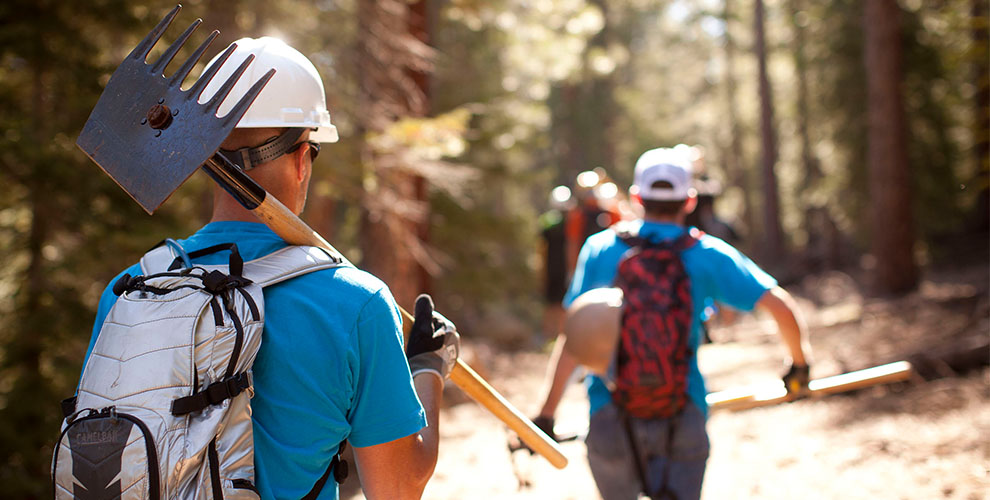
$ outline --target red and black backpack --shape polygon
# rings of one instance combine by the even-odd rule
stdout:
[[[624,300],[619,340],[616,352],[616,370],[615,385],[612,396],[614,402],[636,418],[665,418],[678,414],[687,401],[686,385],[689,362],[694,353],[689,344],[693,313],[690,281],[681,258],[681,253],[696,244],[702,233],[693,228],[677,239],[654,242],[625,231],[618,232],[618,237],[631,247],[619,263],[614,285],[624,292]]]

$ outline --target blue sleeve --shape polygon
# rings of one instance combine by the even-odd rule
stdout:
[[[427,425],[425,413],[416,393],[403,349],[401,323],[398,308],[388,289],[383,287],[362,309],[353,341],[357,343],[357,351],[360,357],[358,379],[354,401],[348,419],[351,425],[349,440],[355,447],[365,447],[385,443],[417,432]]]
[[[580,250],[573,275],[572,280],[563,300],[563,305],[565,308],[570,306],[574,299],[587,290],[586,287],[587,279],[587,272],[592,252],[592,247],[589,243],[590,239],[585,241]]]
[[[717,301],[744,311],[752,311],[759,300],[765,292],[777,286],[777,281],[759,267],[751,260],[732,246],[717,238],[705,236],[705,251],[709,253],[708,260],[711,264],[710,272],[712,277],[713,291],[713,298]]]

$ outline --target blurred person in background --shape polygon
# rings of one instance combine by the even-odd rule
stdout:
[[[574,270],[581,247],[589,236],[609,227],[623,218],[616,199],[618,190],[614,183],[606,180],[604,169],[600,167],[595,171],[583,171],[576,177],[574,190],[573,194],[576,200],[576,207],[568,212],[565,230],[567,249],[567,270]]]
[[[562,302],[569,280],[569,274],[567,254],[567,241],[565,231],[565,223],[568,213],[575,205],[568,186],[555,186],[550,195],[550,208],[540,216],[539,221],[542,242],[541,251],[543,270],[544,310],[542,326],[542,336],[538,339],[541,344],[554,337],[560,332],[564,313]]]
[[[568,308],[579,296],[594,289],[618,287],[624,292],[621,332],[615,332],[618,342],[607,374],[586,376],[591,415],[586,443],[590,468],[604,500],[635,500],[643,491],[653,499],[699,499],[709,451],[706,390],[696,357],[701,338],[701,326],[709,309],[704,306],[715,300],[741,310],[766,309],[774,318],[789,356],[784,382],[791,394],[806,390],[810,371],[804,324],[793,298],[777,284],[776,280],[728,243],[684,226],[686,217],[697,205],[697,194],[692,185],[692,165],[683,146],[646,151],[637,162],[630,197],[642,212],[643,217],[594,234],[584,243],[564,304]],[[545,401],[534,423],[553,437],[554,416],[567,383],[580,362],[561,347],[565,339],[559,339],[549,362]],[[631,359],[636,359],[639,388],[651,389],[633,405],[622,385],[629,386]],[[666,366],[672,370],[663,376],[651,374],[649,364]],[[652,273],[654,263],[662,263],[665,280]],[[608,332],[586,331],[586,338],[596,338]],[[660,398],[654,388],[670,389]],[[657,283],[677,281],[678,287]],[[657,256],[646,262],[647,251]]]

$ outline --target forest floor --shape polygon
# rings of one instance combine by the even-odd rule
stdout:
[[[837,395],[736,412],[714,411],[707,422],[712,445],[703,491],[703,499],[990,499],[990,370],[983,366],[959,374],[944,366],[933,366],[934,376]],[[787,288],[796,296],[810,326],[814,378],[870,367],[960,345],[982,345],[990,336],[990,269],[985,262],[949,270],[928,272],[917,291],[899,298],[868,298],[850,276],[835,271],[811,277]],[[562,471],[523,451],[510,454],[507,447],[508,431],[493,417],[453,388],[447,390],[441,424],[440,460],[423,497],[429,499],[599,499],[585,459],[585,445],[579,440],[560,444],[571,463]],[[710,331],[715,342],[701,347],[698,358],[711,392],[775,380],[781,372],[783,350],[770,319],[748,315]],[[534,415],[539,406],[542,381],[548,354],[541,351],[505,351],[486,345],[470,344],[466,359],[525,414]],[[580,432],[587,427],[587,402],[582,386],[569,388],[557,414],[557,433]],[[354,481],[340,492],[343,499],[363,499]]]

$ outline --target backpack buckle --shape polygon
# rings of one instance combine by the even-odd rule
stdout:
[[[171,413],[177,416],[200,411],[207,407],[219,404],[226,400],[237,396],[251,385],[251,378],[247,371],[210,384],[207,388],[192,395],[173,400],[171,407]]]

